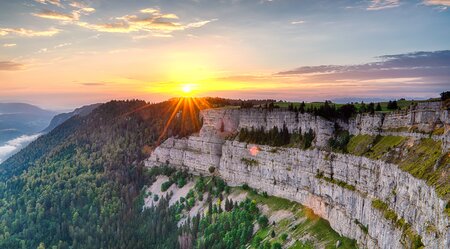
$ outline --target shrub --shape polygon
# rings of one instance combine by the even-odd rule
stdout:
[[[269,222],[268,218],[264,215],[262,215],[258,217],[258,224],[261,225],[259,226],[263,228],[267,227],[267,226]]]
[[[173,182],[169,180],[169,181],[164,182],[161,186],[161,191],[164,192],[168,190],[173,183]]]
[[[177,184],[178,188],[181,188],[185,186],[186,184],[186,179],[183,177],[182,177],[178,179]]]
[[[272,244],[271,249],[282,249],[282,245],[278,242],[274,242],[276,243]]]

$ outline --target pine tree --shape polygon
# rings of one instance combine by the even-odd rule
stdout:
[[[376,109],[375,110],[379,112],[379,111],[383,111],[382,110],[380,103],[377,103]]]

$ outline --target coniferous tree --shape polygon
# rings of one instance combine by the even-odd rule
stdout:
[[[383,110],[382,109],[380,103],[377,103],[376,108],[375,110],[379,112]]]

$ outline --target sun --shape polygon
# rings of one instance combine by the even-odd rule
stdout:
[[[183,97],[192,97],[193,93],[194,95],[194,90],[196,90],[196,85],[190,84],[183,84],[185,85],[181,85],[181,92],[183,95]]]
[[[182,91],[186,94],[188,94],[192,92],[192,86],[190,85],[183,85],[182,87]]]

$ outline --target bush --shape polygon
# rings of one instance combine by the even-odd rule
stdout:
[[[442,101],[446,101],[446,100],[450,99],[450,91],[445,91],[447,92],[443,92],[439,95],[441,95],[441,99]]]
[[[351,138],[351,136],[348,131],[337,131],[334,136],[335,137],[330,138],[329,142],[329,146],[334,150],[338,152],[348,153],[347,152],[347,145],[349,142]]]
[[[166,191],[172,186],[173,182],[169,180],[169,181],[164,182],[161,186],[161,191],[164,192]]]
[[[157,202],[159,200],[159,196],[155,194],[153,198],[153,201]]]
[[[267,217],[264,215],[262,215],[258,217],[258,223],[262,229],[263,228],[264,228],[268,226],[269,221]]]
[[[195,201],[196,202],[194,197],[192,197],[188,199],[187,204],[188,207],[191,208],[195,205]]]
[[[182,177],[178,179],[177,184],[178,188],[181,188],[185,186],[186,184],[186,179],[183,177]]]
[[[272,245],[271,249],[282,249],[282,245],[278,242],[276,242],[273,244]]]
[[[208,169],[211,174],[213,174],[215,171],[215,167],[214,166],[210,166],[212,167],[208,167],[210,168]]]

